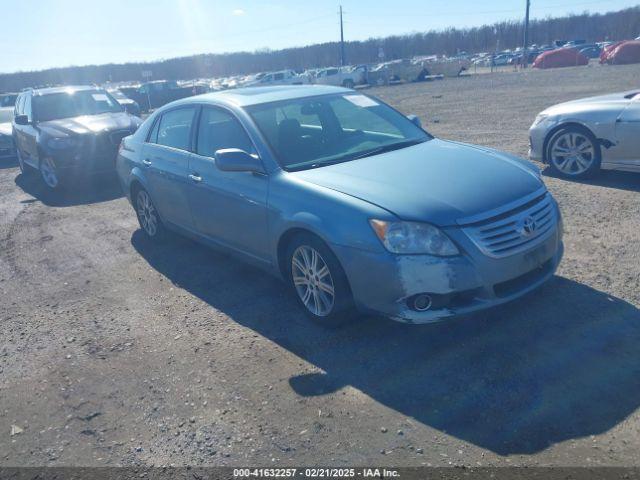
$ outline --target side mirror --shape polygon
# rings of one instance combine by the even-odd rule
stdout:
[[[27,115],[18,115],[16,116],[15,117],[15,123],[18,125],[28,125],[31,123]]]
[[[238,172],[249,172],[264,173],[264,168],[259,158],[246,152],[246,151],[234,148],[224,149],[215,151],[215,161],[216,165],[221,171]]]
[[[407,115],[407,117],[411,122],[417,126],[417,127],[422,128],[422,125],[420,120],[418,116],[411,114],[409,115]]]

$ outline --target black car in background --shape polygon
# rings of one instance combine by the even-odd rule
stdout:
[[[121,90],[116,88],[117,89],[109,89],[108,91],[124,109],[124,110],[132,115],[136,116],[140,116],[141,110],[139,104],[134,100],[125,95]]]
[[[89,86],[59,87],[30,90],[20,93],[16,102],[12,130],[21,170],[25,175],[37,170],[45,186],[53,191],[69,184],[71,179],[81,179],[87,175],[114,171],[117,152],[122,138],[134,133],[142,122],[141,118],[128,114],[122,107],[106,90]]]
[[[164,80],[160,80],[143,83],[134,91],[127,90],[125,93],[128,97],[136,101],[144,113],[160,107],[166,104],[176,100],[194,95],[193,88],[179,86],[176,81]]]

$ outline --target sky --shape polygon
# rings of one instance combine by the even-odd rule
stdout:
[[[2,34],[0,38],[0,73],[68,66],[155,60],[198,54],[283,48],[339,40],[338,6],[343,5],[345,40],[356,40],[451,27],[468,27],[524,17],[525,0],[450,0],[444,1],[417,0],[106,0],[0,0],[0,10],[7,21],[2,22]],[[531,17],[538,18],[584,12],[606,12],[637,5],[639,0],[531,0]]]

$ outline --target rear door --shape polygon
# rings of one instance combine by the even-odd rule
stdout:
[[[176,225],[189,230],[193,230],[193,220],[190,210],[187,195],[190,184],[189,173],[189,159],[191,147],[192,131],[194,120],[198,107],[193,105],[167,110],[156,121],[143,148],[142,155],[142,167],[148,182],[151,196],[163,219]]]
[[[632,100],[619,116],[616,123],[616,134],[617,146],[611,149],[611,158],[615,163],[630,164],[634,166],[640,166],[640,98]]]
[[[267,229],[267,207],[268,179],[266,175],[247,172],[227,172],[219,170],[215,164],[215,152],[220,149],[237,148],[252,154],[257,153],[251,140],[239,120],[228,110],[211,106],[203,106],[196,136],[195,149],[190,161],[190,169],[191,179],[189,199],[197,231],[206,237],[256,258],[267,260],[269,256]]]

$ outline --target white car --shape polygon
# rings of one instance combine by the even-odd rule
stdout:
[[[305,74],[301,75],[298,74],[292,70],[283,70],[281,71],[266,73],[258,79],[252,82],[248,82],[243,84],[244,87],[257,86],[292,85],[299,85],[311,83],[309,76]]]
[[[559,104],[546,109],[538,115],[530,129],[530,150],[529,155],[531,159],[548,163],[552,169],[562,176],[570,178],[583,178],[591,176],[603,169],[611,169],[640,172],[640,137],[638,127],[640,123],[640,90],[624,92],[582,99]]]
[[[14,106],[9,106],[0,108],[0,159],[7,158],[15,158],[15,148],[12,133],[12,123],[14,112]]]
[[[332,67],[319,70],[315,75],[315,83],[319,84],[337,86],[342,86],[348,88],[353,88],[354,86],[362,84],[366,82],[366,67],[362,66],[354,67],[348,66],[350,67]]]

